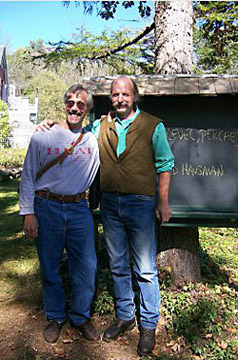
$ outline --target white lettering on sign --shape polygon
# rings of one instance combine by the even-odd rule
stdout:
[[[179,128],[167,128],[167,136],[169,141],[175,140],[194,141],[197,143],[201,142],[202,143],[207,142],[205,141],[212,142],[228,142],[234,144],[234,146],[238,147],[238,129],[229,130],[217,129],[203,129],[185,128],[187,129]]]
[[[198,165],[196,166],[185,163],[183,163],[181,167],[181,174],[185,176],[212,176],[219,177],[224,176],[224,170],[223,165],[216,166],[208,166]]]

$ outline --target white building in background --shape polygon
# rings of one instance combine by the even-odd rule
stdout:
[[[17,148],[27,148],[29,144],[31,137],[35,130],[35,125],[37,120],[38,106],[38,94],[36,93],[34,104],[30,104],[28,97],[20,96],[16,96],[16,89],[15,85],[11,84],[9,86],[8,102],[9,106],[9,124],[13,126],[13,128],[10,139],[11,146]]]

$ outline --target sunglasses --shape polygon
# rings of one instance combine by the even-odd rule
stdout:
[[[67,108],[72,108],[76,103],[77,108],[80,110],[85,110],[87,108],[87,104],[84,103],[80,101],[76,102],[78,101],[68,100],[67,99],[66,104]]]

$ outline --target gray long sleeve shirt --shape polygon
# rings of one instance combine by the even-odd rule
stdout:
[[[63,152],[72,142],[76,141],[80,134],[63,128],[56,124],[51,130],[43,133],[40,131],[33,134],[24,163],[20,187],[20,215],[34,214],[34,201],[35,191],[44,189],[56,194],[63,195],[71,195],[83,192],[89,188],[96,174],[99,164],[99,151],[97,141],[94,135],[90,132],[86,132],[80,143],[76,145],[72,154],[68,155],[62,164],[57,163],[45,173],[36,181],[36,177],[37,173],[44,165]]]

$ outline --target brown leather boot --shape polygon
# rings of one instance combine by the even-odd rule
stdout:
[[[155,329],[146,329],[141,327],[140,330],[140,339],[138,344],[137,351],[140,356],[143,356],[147,355],[152,352],[155,346]]]
[[[48,320],[48,323],[44,330],[44,337],[47,342],[51,343],[55,343],[58,339],[60,335],[61,329],[64,324],[64,322],[59,322],[55,320]]]
[[[96,329],[92,323],[88,320],[86,320],[80,325],[75,326],[82,335],[87,339],[91,341],[94,341],[99,340],[100,335],[99,334],[98,330],[96,330]]]
[[[102,339],[105,341],[109,341],[117,339],[121,334],[134,328],[135,324],[135,318],[132,319],[128,321],[124,321],[119,319],[117,319],[115,323],[114,323],[104,332],[103,337]]]

